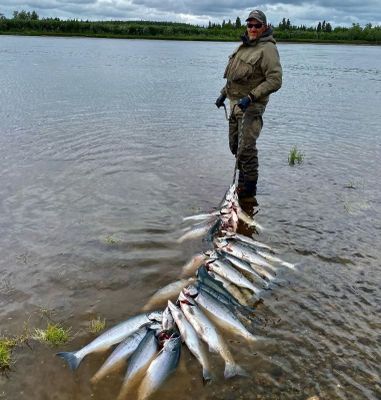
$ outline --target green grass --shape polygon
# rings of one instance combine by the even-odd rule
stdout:
[[[91,320],[89,324],[89,331],[94,334],[98,333],[104,329],[106,325],[106,320],[98,316],[97,318]]]
[[[303,153],[299,150],[298,150],[297,146],[293,146],[289,153],[288,158],[288,162],[290,166],[292,166],[298,164],[302,164],[304,160],[304,153]]]
[[[27,342],[28,338],[27,333],[25,332],[19,336],[11,337],[0,337],[0,371],[3,372],[9,369],[12,364],[12,352],[15,347],[23,344]]]
[[[33,339],[38,341],[47,343],[53,346],[56,346],[64,343],[68,341],[70,336],[70,330],[63,327],[59,324],[54,324],[48,323],[46,330],[40,329],[35,329],[35,333]]]
[[[10,368],[11,362],[11,355],[13,346],[10,343],[8,339],[0,339],[0,371],[4,371]]]

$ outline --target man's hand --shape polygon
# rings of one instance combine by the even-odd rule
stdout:
[[[240,99],[237,104],[238,107],[244,112],[245,112],[247,108],[248,108],[251,103],[255,101],[255,99],[253,95],[249,94],[249,95],[245,97]]]
[[[215,103],[215,105],[219,108],[223,105],[226,98],[226,95],[222,94],[217,98],[217,99]]]

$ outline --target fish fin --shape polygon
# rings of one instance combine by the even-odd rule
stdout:
[[[205,368],[203,368],[203,381],[204,385],[208,383],[208,382],[212,380],[212,376],[209,370]]]
[[[227,379],[231,378],[238,375],[247,377],[248,375],[248,373],[241,367],[237,364],[229,364],[227,362],[225,368],[224,373],[224,377]]]
[[[73,371],[77,369],[83,358],[84,357],[78,357],[76,356],[76,352],[60,352],[55,354],[65,360],[68,364],[70,369]]]
[[[218,353],[218,352],[214,347],[208,346],[209,348],[209,353]]]

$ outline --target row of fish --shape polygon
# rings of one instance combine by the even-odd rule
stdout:
[[[67,361],[70,368],[74,371],[88,354],[105,351],[117,345],[100,369],[92,378],[92,384],[97,382],[117,369],[124,368],[128,359],[125,376],[118,400],[126,399],[133,390],[137,388],[137,399],[141,400],[146,399],[160,387],[165,380],[176,368],[179,362],[182,341],[201,365],[204,382],[211,380],[212,376],[205,344],[211,352],[219,354],[225,362],[224,377],[229,378],[237,375],[246,376],[246,371],[236,363],[221,332],[227,331],[244,339],[249,343],[263,339],[253,334],[248,327],[252,320],[254,306],[271,286],[275,279],[278,269],[282,267],[294,269],[294,265],[284,261],[276,255],[276,251],[267,245],[237,233],[238,221],[243,221],[259,230],[264,229],[240,208],[234,184],[227,191],[218,211],[206,214],[188,217],[184,221],[202,221],[187,230],[180,238],[179,242],[203,236],[212,244],[212,249],[196,255],[182,270],[183,279],[168,285],[157,292],[143,308],[147,310],[165,302],[165,310],[146,312],[135,316],[115,326],[101,335],[77,352],[62,352],[57,354]]]

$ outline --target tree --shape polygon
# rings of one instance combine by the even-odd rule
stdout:
[[[32,11],[31,16],[31,20],[38,20],[39,18],[38,14],[34,11]]]
[[[326,22],[325,31],[329,33],[332,32],[332,27],[330,23],[328,22],[327,24]]]
[[[287,29],[290,29],[291,28],[291,24],[289,19],[287,19],[286,26]]]
[[[321,22],[319,22],[317,28],[317,32],[320,33],[322,28]]]
[[[240,28],[242,26],[241,21],[239,17],[236,18],[235,26],[236,28]]]
[[[326,30],[326,21],[324,20],[321,26],[321,29],[324,33]]]

